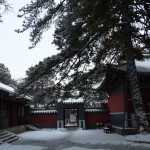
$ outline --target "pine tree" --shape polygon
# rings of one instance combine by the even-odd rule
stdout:
[[[0,22],[2,22],[2,14],[4,14],[6,12],[10,11],[11,9],[10,5],[8,4],[6,0],[0,0]]]
[[[87,73],[81,72],[76,74],[76,73],[71,76],[71,80],[72,79],[69,83],[64,86],[64,90],[67,91],[71,91],[72,93],[76,93],[77,91],[81,94],[78,95],[81,96],[84,98],[84,103],[86,107],[92,107],[96,106],[96,103],[99,102],[104,103],[103,101],[107,99],[107,94],[101,91],[97,90],[98,87],[102,81],[102,80],[104,77],[104,72],[102,72],[102,69],[100,69],[96,67],[97,68],[90,69]]]
[[[7,85],[11,84],[12,78],[11,80],[11,75],[9,69],[6,67],[5,66],[3,63],[0,63],[0,82]]]
[[[10,71],[3,63],[0,63],[0,82],[11,87],[15,89],[17,85],[17,83],[15,79],[12,79]]]
[[[27,95],[31,97],[32,97],[32,105],[34,105],[34,107],[41,105],[43,105],[43,107],[47,107],[52,104],[50,103],[55,103],[56,98],[55,94],[56,96],[56,88],[54,88],[54,82],[47,76],[43,76],[43,77],[37,80],[32,84],[29,85],[26,89],[25,91],[24,89],[22,93],[22,87],[24,87],[24,80],[20,81],[20,84],[19,82],[16,90],[16,93],[19,93],[23,95]]]
[[[149,125],[143,108],[143,104],[139,86],[135,63],[135,60],[142,60],[150,55],[150,4],[149,0],[100,0],[63,0],[59,3],[57,3],[53,0],[36,0],[20,10],[21,14],[20,17],[25,17],[22,30],[16,30],[19,32],[23,32],[29,29],[32,29],[31,34],[32,49],[41,39],[42,33],[49,28],[52,22],[55,21],[56,27],[53,43],[57,45],[60,53],[47,59],[33,68],[28,73],[28,77],[26,81],[26,86],[44,74],[50,74],[51,77],[56,76],[57,72],[62,76],[61,80],[67,76],[70,76],[69,72],[73,69],[77,75],[81,72],[85,72],[87,67],[94,65],[100,67],[102,63],[116,63],[121,60],[126,61],[127,66],[128,76],[130,83],[131,92],[135,113],[139,126],[143,126],[146,129]],[[44,11],[45,15],[42,15]]]

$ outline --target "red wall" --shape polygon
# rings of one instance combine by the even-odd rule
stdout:
[[[126,100],[126,108],[125,108],[127,112],[133,113],[134,112],[132,100]]]
[[[108,123],[109,121],[109,116],[108,112],[88,112],[86,113],[85,114],[85,119],[86,123],[90,123],[93,122],[91,123],[95,122],[94,123],[98,122],[103,123]]]
[[[124,112],[124,95],[123,91],[120,91],[116,93],[115,94],[110,96],[108,99],[108,104],[110,112],[110,113],[115,112]]]
[[[144,106],[144,108],[146,113],[150,113],[150,109],[148,105],[150,102],[150,88],[142,88],[141,90]],[[133,112],[133,107],[132,100],[127,100],[126,102],[127,104],[127,108],[128,112]],[[128,88],[127,99],[131,99],[131,95],[129,90]]]
[[[30,114],[30,123],[33,125],[48,125],[49,124],[53,126],[57,125],[57,114]]]
[[[143,100],[144,104],[144,106],[146,113],[150,113],[150,109],[148,105],[150,102],[150,88],[144,88],[146,89],[141,89],[142,93]]]
[[[85,120],[86,128],[89,129],[87,128],[92,129],[97,128],[96,125],[96,123],[105,123],[103,124],[111,122],[110,121],[109,117],[109,113],[107,112],[86,112],[85,115]]]

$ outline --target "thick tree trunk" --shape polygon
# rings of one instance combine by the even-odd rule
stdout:
[[[144,107],[140,89],[139,84],[137,72],[135,62],[133,59],[132,61],[128,61],[127,64],[127,72],[130,85],[130,89],[133,103],[134,110],[137,121],[139,127],[143,127],[145,130],[149,130],[149,126],[146,114],[144,110]]]
[[[143,102],[140,89],[137,72],[135,62],[135,49],[134,51],[132,40],[131,41],[132,29],[130,23],[130,17],[128,11],[129,13],[129,1],[123,0],[125,1],[122,1],[123,10],[122,11],[122,27],[124,39],[124,52],[127,64],[127,71],[130,87],[131,94],[132,98],[135,115],[135,116],[137,120],[138,125],[146,130],[149,130],[148,127],[149,126],[145,111],[144,110]]]

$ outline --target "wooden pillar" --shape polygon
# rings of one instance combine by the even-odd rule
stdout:
[[[21,118],[20,122],[21,126],[23,123],[23,116],[24,112],[22,111],[24,111],[23,106],[23,100],[21,100],[21,108],[20,112],[21,110],[20,116],[20,120]]]
[[[15,126],[15,98],[13,98],[13,102],[12,113],[12,126]]]
[[[3,109],[2,105],[3,97],[1,92],[0,94],[0,128],[2,128],[2,107]]]
[[[130,127],[131,129],[132,125],[131,114],[132,113],[128,112],[128,127]]]
[[[5,93],[1,92],[1,106],[0,110],[1,108],[0,113],[1,122],[0,125],[2,129],[3,124],[2,126],[3,122],[3,102],[4,94]]]

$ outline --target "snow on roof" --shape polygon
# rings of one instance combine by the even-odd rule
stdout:
[[[37,114],[44,113],[42,114],[47,113],[57,113],[57,110],[32,110],[31,113],[36,114]]]
[[[45,110],[45,108],[43,107],[38,107],[34,108],[34,105],[30,105],[30,108],[33,110]]]
[[[136,66],[138,67],[136,67],[138,72],[150,72],[150,67]]]
[[[83,97],[80,97],[76,99],[74,98],[70,98],[66,100],[63,101],[64,104],[68,104],[79,103],[84,103]]]
[[[142,61],[135,61],[136,64],[136,68],[138,72],[144,72],[142,73],[147,72],[149,73],[150,71],[150,60],[147,60],[145,61],[140,62]],[[117,65],[112,65],[113,68],[119,70],[126,71],[126,65],[124,64],[120,65],[121,66]]]
[[[141,66],[147,68],[149,68],[150,70],[150,60],[146,60],[144,61],[135,61],[136,65],[137,66]]]
[[[148,72],[149,74],[150,70],[150,67],[140,66],[136,66],[137,72],[142,73]],[[112,68],[119,71],[119,70],[122,71],[126,71],[126,66],[113,65]]]
[[[106,112],[108,110],[104,109],[100,109],[96,108],[98,109],[92,108],[87,108],[86,107],[85,112]]]
[[[0,83],[0,90],[1,90],[11,93],[15,93],[15,89],[9,86],[2,83]],[[33,98],[26,96],[20,96],[26,99],[31,100]]]
[[[15,92],[14,88],[11,87],[2,83],[0,83],[0,90],[3,90],[11,93],[15,93]]]

